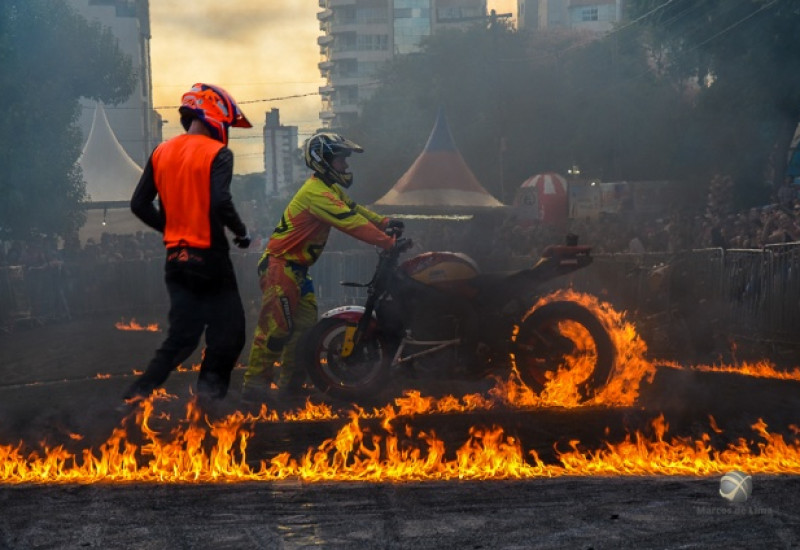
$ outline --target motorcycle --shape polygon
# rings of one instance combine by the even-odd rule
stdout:
[[[532,310],[538,299],[536,291],[546,282],[587,266],[592,262],[589,246],[578,245],[576,235],[568,235],[566,245],[550,245],[533,267],[509,273],[481,273],[476,263],[468,255],[451,252],[425,252],[400,262],[399,257],[413,245],[399,229],[394,231],[396,246],[380,253],[374,275],[368,283],[342,282],[344,286],[367,288],[367,298],[364,306],[348,305],[328,310],[304,336],[297,353],[298,366],[303,367],[318,390],[342,401],[363,402],[373,399],[402,372],[418,380],[420,372],[437,373],[445,379],[481,379],[499,370],[509,371],[515,365],[522,381],[536,392],[540,391],[557,370],[565,365],[570,357],[589,361],[591,366],[576,384],[580,398],[588,399],[607,383],[616,360],[616,351],[609,334],[599,319],[581,304],[568,300],[551,301]]]

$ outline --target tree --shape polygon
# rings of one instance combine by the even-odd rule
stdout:
[[[508,50],[517,36],[499,25],[494,31],[487,31],[483,24],[466,31],[443,32],[427,40],[422,53],[397,57],[378,74],[379,85],[372,97],[364,104],[362,114],[353,126],[342,130],[367,148],[366,155],[350,157],[357,181],[353,188],[354,197],[374,200],[387,191],[409,166],[421,151],[433,126],[439,107],[444,107],[455,140],[467,163],[489,190],[499,197],[498,156],[502,135],[501,126],[495,115],[501,100],[495,93],[494,81],[486,75],[507,70],[496,62],[500,53]],[[365,180],[369,187],[360,185]]]
[[[649,30],[648,43],[663,78],[678,86],[694,85],[696,95],[693,116],[686,132],[695,150],[693,170],[708,175],[718,172],[732,175],[737,182],[738,198],[741,205],[763,200],[771,185],[782,184],[792,134],[800,121],[800,21],[800,2],[789,0],[631,0],[631,15]]]
[[[564,172],[577,163],[588,176],[604,179],[665,179],[676,175],[674,159],[677,154],[688,105],[678,90],[655,77],[635,27],[603,39],[596,35],[572,31],[520,33],[498,25],[489,30],[483,27],[437,34],[425,42],[422,53],[394,59],[379,76],[379,88],[365,104],[356,124],[344,130],[368,149],[366,155],[352,159],[358,180],[369,182],[368,190],[355,185],[353,193],[372,200],[380,196],[400,177],[423,148],[439,107],[444,106],[455,140],[468,165],[489,192],[509,203],[518,185],[533,174],[548,171]]]
[[[4,91],[3,123],[0,127],[0,194],[0,228],[8,237],[23,238],[33,234],[69,235],[77,230],[85,218],[82,203],[85,199],[85,185],[76,162],[79,156],[82,138],[77,123],[80,107],[78,100],[82,96],[113,104],[124,101],[133,90],[135,79],[130,58],[123,54],[110,30],[89,22],[60,0],[4,0],[0,5],[0,89]]]

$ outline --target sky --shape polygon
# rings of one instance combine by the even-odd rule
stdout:
[[[317,0],[195,0],[190,3],[165,0],[150,0],[151,35],[151,63],[154,105],[165,121],[163,136],[166,140],[183,132],[176,112],[181,97],[195,82],[206,82],[222,86],[232,95],[253,125],[252,129],[232,128],[229,142],[235,156],[235,173],[242,174],[264,171],[262,135],[266,112],[278,108],[282,125],[297,126],[301,142],[320,126],[318,115],[321,105],[318,89],[323,83],[317,65],[321,59],[316,41],[321,33],[316,15],[320,10]],[[488,8],[501,13],[516,12],[516,0],[488,0]]]

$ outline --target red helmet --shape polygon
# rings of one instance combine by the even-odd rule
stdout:
[[[252,124],[246,118],[230,95],[222,87],[196,82],[188,92],[183,95],[179,110],[183,127],[188,130],[193,118],[201,120],[211,132],[213,138],[218,140],[227,145],[228,139],[228,130],[230,126],[246,128],[251,128]]]

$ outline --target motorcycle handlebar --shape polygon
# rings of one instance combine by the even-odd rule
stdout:
[[[385,234],[391,237],[396,237],[398,240],[402,236],[404,228],[399,226],[389,226],[384,230]]]

